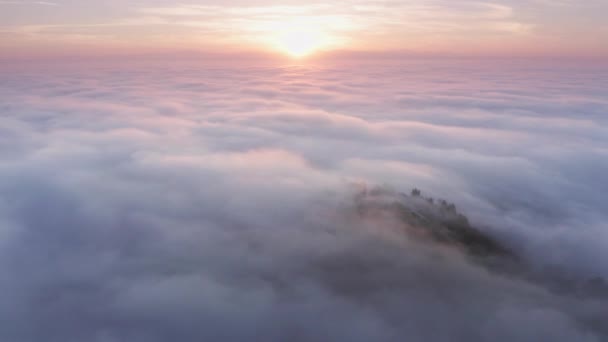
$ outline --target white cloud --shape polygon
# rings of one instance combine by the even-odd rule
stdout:
[[[460,251],[422,242],[389,216],[356,216],[352,183],[385,184],[404,192],[415,186],[432,195],[451,199],[484,232],[510,247],[541,277],[557,274],[583,288],[596,277],[608,277],[606,240],[608,122],[603,69],[517,63],[441,62],[437,61],[288,67],[225,64],[209,65],[68,66],[4,72],[0,95],[0,319],[11,323],[0,327],[0,339],[14,342],[90,340],[99,341],[301,340],[306,341],[486,340],[509,341],[602,341],[608,334],[602,320],[606,313],[606,297],[579,297],[555,291],[541,280],[498,274],[469,261]]]

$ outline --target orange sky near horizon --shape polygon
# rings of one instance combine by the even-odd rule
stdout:
[[[140,54],[189,53],[282,55],[297,58],[342,52],[351,52],[384,54],[397,52],[412,55],[457,56],[540,56],[595,57],[608,56],[608,25],[599,13],[608,13],[608,2],[600,0],[578,1],[517,0],[475,1],[420,0],[416,1],[348,0],[325,2],[292,0],[282,2],[266,0],[195,1],[178,5],[165,0],[123,2],[114,0],[104,2],[57,0],[53,2],[39,1],[0,1],[0,58],[33,58],[79,56],[114,56]]]

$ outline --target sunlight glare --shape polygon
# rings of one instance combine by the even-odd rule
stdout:
[[[313,18],[292,18],[292,20],[281,22],[275,22],[268,26],[269,31],[273,32],[269,38],[269,43],[274,49],[289,55],[295,58],[301,58],[329,48],[337,45],[338,40]]]
[[[286,32],[278,36],[277,43],[278,48],[294,57],[302,57],[308,55],[323,46],[322,39],[313,32],[297,31],[290,32]]]

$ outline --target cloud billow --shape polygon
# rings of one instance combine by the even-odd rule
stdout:
[[[33,71],[9,74],[0,86],[0,301],[0,340],[20,342],[55,341],[291,341],[470,341],[604,341],[608,334],[602,322],[607,313],[603,279],[608,278],[606,256],[606,189],[606,120],[597,114],[608,107],[601,77],[583,84],[590,71],[553,69],[526,80],[526,65],[506,66],[505,71],[461,62],[438,74],[419,64],[307,67],[185,67],[181,70],[143,67],[106,71],[94,67],[37,74]],[[416,186],[424,193],[449,199],[477,230],[517,256],[517,271],[505,270],[471,256],[461,244],[434,238],[414,227],[442,227],[431,204],[399,194]],[[428,223],[394,210],[394,202],[420,211]],[[592,73],[606,76],[600,68]]]

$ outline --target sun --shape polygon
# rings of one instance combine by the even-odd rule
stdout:
[[[288,30],[288,31],[278,34],[275,41],[276,47],[283,52],[293,57],[303,57],[312,54],[325,46],[324,37],[318,32],[302,30]]]
[[[263,31],[267,32],[266,40],[270,45],[273,50],[281,52],[295,58],[302,58],[324,50],[332,48],[338,44],[338,40],[327,28],[327,27],[314,18],[304,18],[300,17],[278,22],[272,22],[265,26]]]

